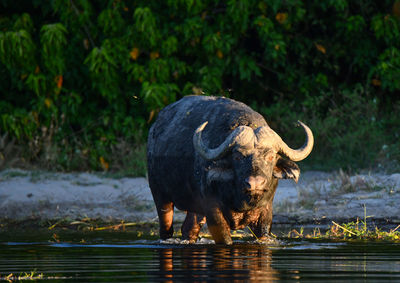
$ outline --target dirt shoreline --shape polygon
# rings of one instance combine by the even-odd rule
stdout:
[[[149,223],[157,221],[157,215],[148,184],[146,178],[112,178],[101,174],[79,173],[56,173],[8,169],[0,172],[0,223],[39,221],[56,221],[62,219],[74,220],[87,218],[116,223],[120,221]],[[332,220],[346,222],[358,218],[362,219],[366,216],[372,221],[379,223],[400,223],[400,174],[382,174],[374,173],[351,176],[341,173],[330,173],[309,171],[302,174],[298,185],[290,180],[281,180],[274,201],[274,224],[310,223],[321,224],[328,223]],[[177,211],[173,220],[180,223],[185,216],[184,212]]]

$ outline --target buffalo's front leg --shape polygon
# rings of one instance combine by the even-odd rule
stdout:
[[[272,238],[271,234],[272,218],[272,209],[265,209],[260,215],[257,221],[249,225],[249,226],[252,230],[256,236],[258,240],[263,241],[270,241]]]
[[[173,217],[174,207],[172,202],[167,202],[169,203],[158,204],[158,206],[156,202],[157,211],[159,219],[159,224],[160,238],[163,239],[167,239],[172,237],[174,232],[173,227]]]
[[[203,226],[206,220],[204,216],[190,212],[187,212],[187,214],[181,229],[183,239],[187,240],[191,243],[195,243],[197,239],[202,226]]]
[[[230,233],[230,228],[221,210],[218,206],[214,205],[210,207],[206,213],[207,223],[208,229],[210,232],[216,244],[228,244],[228,245],[232,244],[232,241]]]

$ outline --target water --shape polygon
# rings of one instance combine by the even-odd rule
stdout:
[[[130,233],[92,233],[86,234],[78,233],[54,235],[36,235],[32,232],[16,233],[0,234],[0,277],[3,281],[10,274],[17,275],[34,271],[38,274],[43,274],[43,280],[74,282],[128,282],[137,281],[141,282],[168,281],[252,281],[260,282],[283,281],[336,281],[340,280],[371,281],[400,280],[400,245],[384,243],[342,243],[306,241],[307,240],[284,242],[277,246],[266,246],[238,241],[232,246],[220,246],[207,243],[196,245],[162,244],[156,240],[130,240]]]

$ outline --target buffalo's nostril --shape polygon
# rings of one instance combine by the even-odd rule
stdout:
[[[254,185],[255,185],[252,179],[250,178],[246,178],[243,183],[244,185],[244,190],[247,191],[252,191],[250,190],[254,189]]]

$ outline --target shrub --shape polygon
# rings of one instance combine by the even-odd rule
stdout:
[[[211,1],[169,0],[160,2],[111,0],[93,3],[87,0],[54,1],[44,2],[38,1],[2,1],[0,20],[0,132],[16,139],[18,145],[23,147],[25,161],[63,170],[116,168],[113,164],[121,164],[112,153],[121,143],[139,147],[144,143],[147,131],[160,109],[185,95],[192,94],[224,95],[255,105],[263,111],[269,120],[288,131],[287,136],[296,135],[286,123],[301,118],[312,126],[317,138],[313,161],[317,166],[323,165],[350,167],[367,166],[387,155],[380,150],[384,144],[392,156],[400,156],[396,150],[397,139],[389,136],[398,134],[399,117],[391,115],[398,106],[400,83],[400,1],[309,1],[247,0]]]

